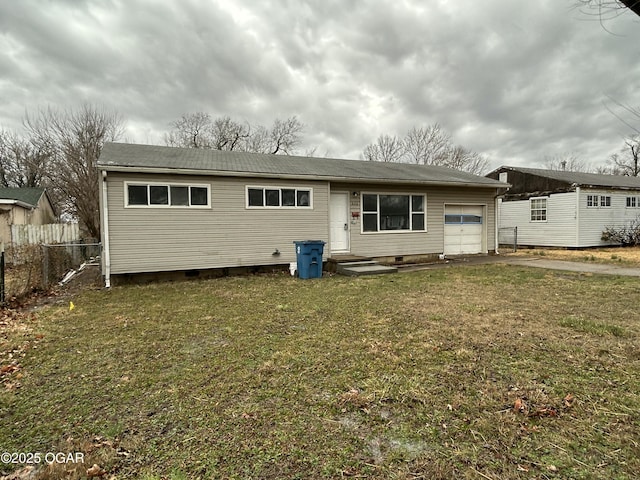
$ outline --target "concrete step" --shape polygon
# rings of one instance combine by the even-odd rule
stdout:
[[[337,273],[350,276],[368,275],[392,273],[396,273],[398,271],[397,267],[381,265],[374,261],[362,261],[360,262],[351,262],[341,263],[337,265]]]

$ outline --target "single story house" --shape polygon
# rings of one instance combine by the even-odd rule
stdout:
[[[6,244],[12,243],[12,238],[11,225],[44,225],[56,222],[56,214],[49,198],[44,188],[31,187],[13,188],[3,188],[0,188],[0,240]]]
[[[109,286],[111,276],[148,272],[183,271],[284,264],[296,261],[294,240],[325,240],[324,258],[345,254],[401,261],[411,256],[444,254],[448,255],[488,253],[496,249],[496,229],[495,214],[498,194],[507,184],[484,177],[441,167],[322,158],[276,155],[116,143],[106,143],[97,164],[101,177],[101,217],[105,283]]]
[[[608,227],[620,228],[637,219],[640,214],[640,178],[635,177],[503,166],[489,173],[487,177],[509,183],[511,187],[500,198],[498,210],[498,227],[502,233],[511,231],[517,226],[517,244],[524,246],[546,246],[578,248],[609,245],[611,243],[602,240],[602,233]]]

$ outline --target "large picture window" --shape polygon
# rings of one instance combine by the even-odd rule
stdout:
[[[364,193],[362,197],[362,232],[410,231],[425,231],[426,227],[425,215],[426,203],[424,195],[388,194],[370,194]]]
[[[210,207],[209,185],[168,184],[159,184],[125,183],[125,206],[130,207]]]
[[[312,208],[312,189],[306,188],[270,187],[247,186],[247,208]]]

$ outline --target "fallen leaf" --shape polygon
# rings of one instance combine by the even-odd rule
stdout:
[[[106,471],[102,469],[99,465],[95,464],[93,464],[93,466],[88,469],[87,469],[86,473],[88,477],[96,477],[101,476],[107,473]]]
[[[0,374],[9,374],[14,372],[18,370],[19,367],[18,366],[14,364],[9,364],[11,365],[5,365],[1,367],[0,368]]]
[[[515,412],[524,412],[526,408],[526,406],[525,402],[521,398],[517,398],[514,403],[513,410]]]
[[[571,408],[573,405],[575,401],[575,397],[573,394],[569,393],[564,397],[563,402],[566,408]]]

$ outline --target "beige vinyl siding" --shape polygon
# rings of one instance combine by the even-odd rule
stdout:
[[[504,201],[499,202],[500,228],[510,228],[517,227],[517,237],[519,245],[553,246],[576,247],[576,240],[576,192],[552,194],[547,198],[547,221],[530,221],[531,216],[530,200]]]
[[[328,183],[322,182],[268,180],[255,178],[200,176],[140,175],[108,172],[109,240],[112,273],[116,274],[278,264],[296,261],[294,240],[328,240]],[[125,208],[125,182],[210,185],[211,208],[157,208],[151,207]],[[246,209],[246,185],[309,188],[313,190],[313,208]],[[272,255],[276,249],[282,253],[278,256]]]
[[[492,189],[485,189],[454,187],[436,187],[390,186],[359,184],[348,185],[334,184],[333,189],[337,191],[351,191],[351,212],[360,212],[361,192],[372,193],[422,194],[426,196],[426,231],[413,231],[361,233],[362,214],[350,224],[350,250],[352,254],[372,257],[383,256],[400,256],[430,254],[441,254],[444,250],[444,216],[445,204],[457,204],[480,205],[484,207],[485,215],[483,219],[486,237],[484,244],[488,250],[495,250],[495,199],[496,191]],[[353,192],[358,192],[358,197],[353,197]]]
[[[601,237],[604,229],[608,226],[618,228],[628,224],[637,218],[640,213],[640,208],[626,208],[626,198],[630,196],[640,197],[640,191],[636,190],[622,191],[618,190],[594,189],[581,189],[579,201],[579,246],[596,246],[607,245],[610,243],[602,241]],[[587,195],[611,196],[611,207],[587,207]]]

